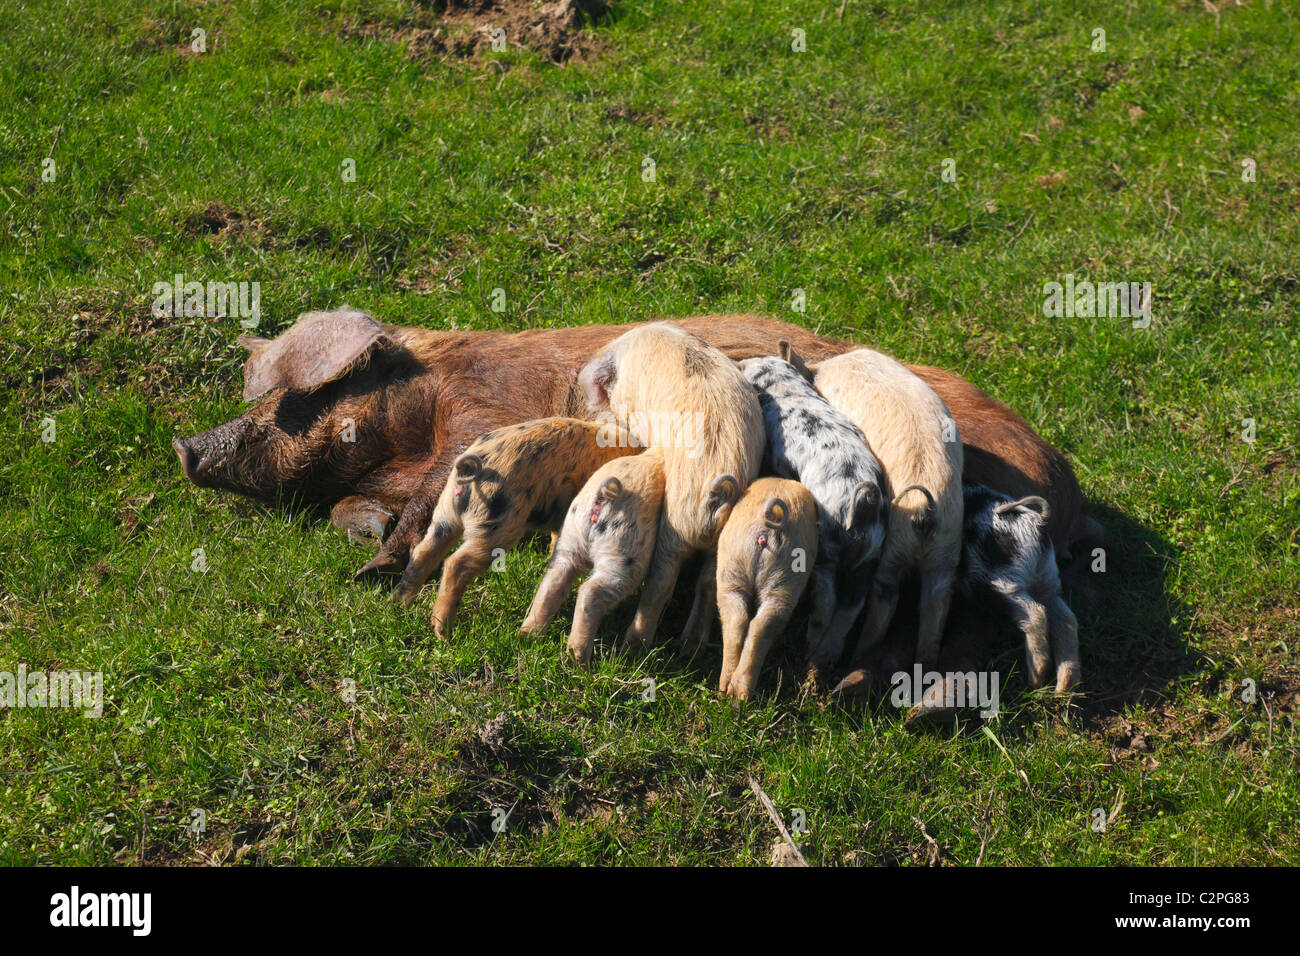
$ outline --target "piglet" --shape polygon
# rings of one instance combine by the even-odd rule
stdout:
[[[589,662],[596,629],[604,614],[631,594],[643,581],[653,553],[665,486],[663,458],[657,451],[611,460],[593,474],[572,502],[546,571],[521,629],[526,634],[536,634],[545,629],[578,576],[590,569],[590,576],[581,586],[566,648],[581,664]]]
[[[771,356],[743,361],[739,367],[758,395],[767,437],[765,465],[774,475],[801,482],[815,500],[819,539],[811,585],[811,605],[807,636],[810,681],[816,686],[841,655],[847,634],[866,601],[874,566],[884,546],[889,503],[887,476],[858,427],[823,398],[807,380],[804,366]],[[781,354],[798,362],[798,355],[783,341]]]
[[[865,621],[849,676],[839,685],[840,692],[866,688],[865,659],[886,635],[896,609],[903,576],[916,569],[921,587],[916,655],[925,668],[936,666],[956,572],[961,555],[963,447],[955,422],[944,402],[921,378],[887,355],[868,349],[858,349],[829,359],[811,368],[816,389],[861,430],[895,489],[883,553],[874,578]]]
[[[555,416],[509,426],[482,435],[453,462],[452,474],[441,494],[426,532],[415,548],[393,596],[409,606],[450,548],[464,536],[464,543],[446,562],[431,619],[439,638],[450,632],[465,588],[501,554],[510,549],[530,530],[559,530],[575,494],[592,473],[607,462],[639,450],[624,432],[611,425]]]
[[[957,582],[964,597],[1001,611],[1017,624],[1025,638],[1029,678],[1036,688],[1049,683],[1055,662],[1056,691],[1061,693],[1081,679],[1076,617],[1062,598],[1054,547],[1048,532],[1048,504],[1042,497],[1032,496],[1015,500],[980,484],[964,484],[963,554]]]
[[[737,700],[746,700],[753,692],[764,660],[775,639],[782,633],[808,581],[817,558],[818,546],[817,506],[809,490],[796,481],[777,478],[761,478],[753,483],[735,506],[718,541],[716,582],[717,606],[722,623],[723,659],[719,690]]]
[[[648,448],[662,452],[665,474],[664,502],[654,552],[642,596],[626,638],[629,644],[651,646],[654,641],[659,622],[685,559],[697,551],[708,552],[704,574],[712,576],[715,541],[739,495],[757,475],[764,448],[762,417],[756,396],[733,362],[698,336],[666,321],[637,326],[603,348],[581,372],[579,379],[592,410],[607,412]]]

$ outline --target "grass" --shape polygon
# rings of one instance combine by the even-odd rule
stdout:
[[[107,701],[100,720],[56,710],[0,710],[0,863],[767,863],[775,830],[746,783],[760,781],[787,821],[805,811],[804,852],[813,864],[925,864],[933,858],[952,864],[1300,864],[1297,710],[1300,706],[1300,425],[1297,243],[1300,239],[1300,72],[1295,14],[1286,2],[1075,4],[924,2],[817,4],[625,2],[584,35],[584,55],[560,66],[527,49],[438,57],[410,38],[437,23],[430,9],[393,0],[312,4],[100,0],[87,4],[33,3],[0,20],[0,670],[102,669]],[[425,603],[407,612],[349,576],[368,557],[317,514],[200,490],[183,481],[168,442],[238,413],[240,355],[235,318],[154,319],[148,312],[154,282],[187,279],[260,282],[264,333],[281,331],[302,311],[351,303],[392,322],[438,328],[521,328],[733,310],[762,311],[961,373],[1020,412],[1068,456],[1110,540],[1092,600],[1078,596],[1087,692],[1073,711],[1012,684],[999,718],[914,734],[887,702],[849,709],[797,695],[795,640],[769,666],[758,702],[739,710],[715,698],[716,657],[692,667],[667,648],[629,656],[612,642],[629,611],[612,616],[590,672],[562,660],[562,627],[535,641],[515,629],[545,563],[542,543],[530,542],[470,594],[461,628],[447,643],[432,640]],[[1044,318],[1043,284],[1066,276],[1153,283],[1153,324],[1141,331],[1122,318]],[[1020,649],[1007,634],[992,666],[1018,668]],[[206,28],[207,53],[190,55],[193,27]],[[504,832],[492,831],[493,809],[511,809]],[[493,288],[506,290],[506,312],[490,311]],[[807,52],[791,51],[792,29],[806,31]]]

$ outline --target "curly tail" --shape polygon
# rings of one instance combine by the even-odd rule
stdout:
[[[480,456],[466,452],[453,461],[452,470],[456,486],[452,499],[453,508],[458,514],[462,513],[468,505],[471,495],[472,484],[479,476],[483,468],[483,462]]]
[[[706,494],[705,507],[709,515],[708,536],[716,535],[725,523],[740,495],[740,484],[732,474],[724,473],[715,477]]]
[[[923,494],[927,501],[927,506],[923,509],[912,513],[911,518],[912,526],[919,537],[927,537],[932,534],[936,525],[936,503],[930,491],[921,485],[910,485],[899,492],[892,500],[891,506],[897,507],[900,500],[911,491],[916,491]]]
[[[788,517],[789,508],[786,502],[777,496],[767,499],[763,507],[763,517],[766,527],[772,530],[778,530],[783,527]]]
[[[623,495],[623,487],[621,481],[616,477],[611,476],[603,482],[599,491],[600,496],[611,503]]]

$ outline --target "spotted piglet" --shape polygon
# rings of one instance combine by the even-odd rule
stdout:
[[[718,690],[740,701],[752,695],[765,658],[773,642],[782,633],[810,577],[817,558],[818,539],[817,506],[810,491],[798,482],[779,478],[761,478],[754,482],[735,506],[720,537],[717,552],[716,595],[723,636],[723,663]]]
[[[1063,691],[1081,679],[1076,618],[1062,598],[1054,549],[1047,531],[1048,507],[1045,500],[1036,496],[1014,500],[981,484],[964,484],[963,557],[957,580],[963,596],[1002,610],[1018,625],[1025,637],[1027,662],[1031,681],[1037,688],[1049,683],[1054,662],[1057,692]]]
[[[412,551],[410,561],[393,596],[404,604],[413,603],[421,588],[449,550],[463,536],[463,544],[446,562],[431,619],[439,638],[451,631],[465,588],[499,556],[513,547],[529,530],[559,530],[572,499],[593,472],[609,461],[639,451],[626,434],[611,425],[555,416],[504,427],[481,436],[454,461],[450,477],[440,497],[425,535]]]
[[[572,502],[546,571],[521,629],[528,635],[544,631],[578,576],[591,569],[590,577],[580,586],[567,648],[581,664],[590,660],[595,631],[604,614],[631,594],[643,581],[653,553],[664,492],[665,479],[662,455],[654,451],[610,461],[593,474]]]
[[[741,362],[741,370],[758,395],[767,437],[766,469],[781,477],[802,482],[815,501],[819,534],[818,549],[811,582],[811,610],[807,633],[810,678],[817,684],[839,658],[848,632],[867,599],[873,568],[884,547],[889,489],[885,473],[859,429],[816,391],[799,368],[780,357],[761,357]],[[798,359],[784,341],[781,354]]]

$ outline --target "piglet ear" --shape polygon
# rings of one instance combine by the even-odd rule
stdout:
[[[298,390],[311,390],[336,380],[366,361],[373,352],[393,345],[380,324],[366,313],[346,309],[329,312],[304,313],[291,328],[272,341],[241,336],[241,343],[251,350],[244,371],[244,400],[251,401],[273,389],[283,387]]]

